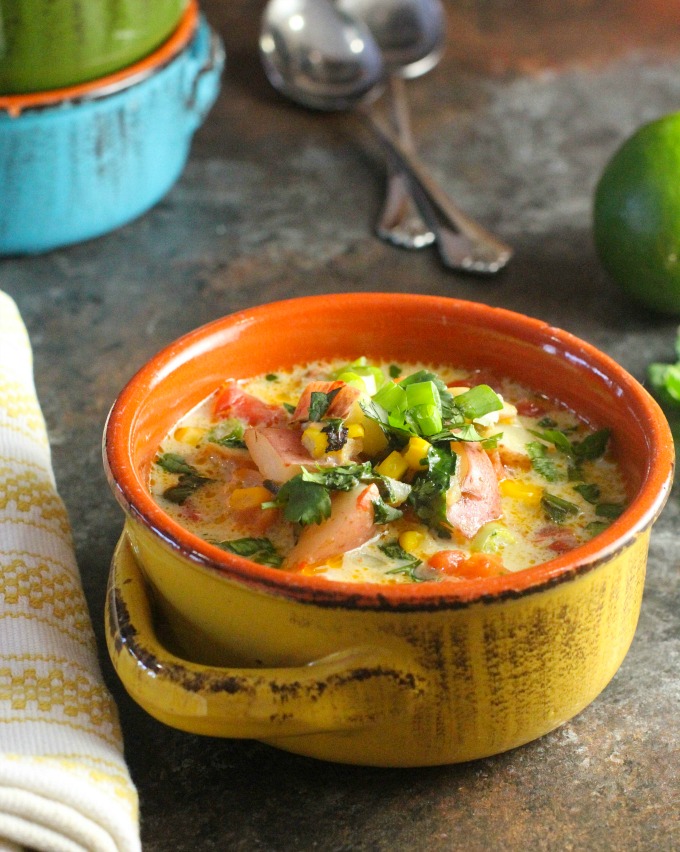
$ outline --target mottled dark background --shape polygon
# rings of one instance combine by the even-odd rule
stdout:
[[[282,753],[256,743],[201,738],[173,731],[145,715],[125,696],[107,660],[103,640],[103,607],[108,564],[123,521],[101,471],[100,440],[106,413],[121,386],[150,355],[185,331],[224,313],[286,296],[354,290],[412,291],[473,299],[533,314],[576,333],[606,351],[641,380],[648,361],[672,359],[676,320],[653,316],[626,301],[596,260],[591,235],[591,197],[599,173],[621,140],[643,122],[677,109],[680,102],[680,10],[660,0],[447,0],[449,43],[444,60],[432,73],[409,84],[420,153],[441,182],[464,208],[514,245],[518,254],[504,275],[486,281],[445,272],[432,250],[410,253],[386,246],[372,235],[385,181],[381,151],[353,116],[314,114],[285,103],[268,87],[255,52],[262,2],[204,0],[205,15],[224,40],[228,56],[221,97],[197,137],[184,175],[167,197],[147,215],[105,238],[38,257],[0,260],[0,286],[17,300],[33,341],[38,391],[50,432],[56,477],[72,521],[78,557],[108,683],[118,700],[131,773],[140,791],[145,851],[193,850],[668,850],[680,847],[679,776],[680,621],[678,499],[674,493],[654,531],[642,614],[635,641],[620,671],[602,695],[578,717],[544,739],[505,755],[463,766],[397,771],[334,766]]]

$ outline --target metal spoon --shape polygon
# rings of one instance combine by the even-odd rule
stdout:
[[[415,152],[407,99],[405,81],[427,73],[437,64],[443,54],[445,39],[445,15],[441,0],[335,0],[336,6],[368,26],[380,50],[387,70],[392,118],[398,137],[406,149]],[[405,175],[390,159],[388,163],[387,186],[385,199],[376,229],[380,237],[398,246],[415,249],[430,245],[435,239],[435,234],[423,220]]]
[[[427,223],[438,236],[437,244],[442,261],[450,268],[484,274],[495,273],[505,266],[512,254],[512,250],[464,214],[443,192],[413,152],[404,147],[395,134],[372,114],[368,105],[380,94],[383,68],[380,52],[368,28],[361,22],[351,18],[325,0],[270,0],[263,15],[260,39],[260,51],[265,71],[272,85],[283,94],[305,107],[329,111],[355,108],[373,130],[382,144],[406,175]]]

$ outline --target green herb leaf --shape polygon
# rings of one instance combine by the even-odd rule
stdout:
[[[455,469],[455,457],[448,447],[441,447],[431,446],[428,451],[427,458],[427,470],[417,473],[412,483],[412,489],[408,498],[409,503],[418,517],[433,528],[439,528],[446,522],[446,493],[450,486],[451,476]]]
[[[365,462],[325,468],[319,468],[315,471],[310,471],[304,467],[299,475],[303,481],[318,484],[329,490],[344,491],[349,491],[361,482],[373,481],[374,475],[371,463]]]
[[[402,574],[407,575],[412,582],[422,582],[426,580],[417,574],[416,569],[422,564],[421,560],[404,550],[396,539],[389,542],[379,545],[379,549],[389,558],[399,563],[397,566],[385,572],[387,575]]]
[[[395,364],[391,364],[388,369],[389,375],[392,379],[398,378],[402,372],[402,368]]]
[[[320,524],[331,515],[331,502],[328,489],[316,482],[303,479],[303,475],[299,474],[283,484],[280,488],[273,501],[263,504],[263,508],[274,507],[282,507],[286,520],[303,525]]]
[[[254,562],[276,568],[280,567],[283,561],[272,542],[266,537],[258,538],[243,538],[221,541],[216,543],[218,547],[226,551],[249,559]]]
[[[196,468],[188,463],[181,455],[174,453],[163,453],[155,458],[154,463],[169,473],[178,474],[198,474]]]
[[[558,524],[564,523],[567,517],[580,514],[579,508],[573,503],[548,492],[545,491],[541,499],[541,504],[545,512],[548,519]]]
[[[595,510],[598,516],[613,520],[619,517],[625,509],[625,505],[621,503],[598,503]]]
[[[229,418],[222,421],[213,428],[207,435],[207,439],[210,443],[214,443],[221,446],[236,448],[245,448],[245,442],[243,441],[244,425],[241,421],[233,418]]]
[[[596,484],[590,483],[583,483],[573,487],[575,491],[579,493],[586,501],[592,504],[596,504],[600,496],[600,488]]]
[[[572,445],[576,457],[581,460],[593,460],[602,456],[606,450],[608,441],[611,433],[610,429],[601,429],[589,435],[581,442],[573,442]]]
[[[547,450],[544,444],[537,442],[529,442],[526,446],[527,453],[531,462],[533,469],[547,480],[551,482],[558,480],[559,474],[554,462],[547,457]]]
[[[343,419],[335,418],[328,421],[326,425],[320,431],[327,435],[327,441],[326,452],[333,452],[341,450],[347,442],[348,434],[348,429],[343,424]]]
[[[320,391],[311,391],[310,398],[309,410],[306,420],[318,422],[323,418],[335,397],[339,392],[341,388],[335,388],[327,393]]]
[[[374,523],[379,524],[386,524],[399,519],[403,516],[403,512],[395,507],[389,505],[380,498],[372,501],[374,513]]]
[[[607,522],[603,521],[594,521],[587,524],[585,530],[593,537],[608,528],[611,525]]]
[[[176,484],[164,490],[162,496],[166,499],[178,505],[182,505],[198,488],[214,480],[196,473],[189,474],[180,474],[179,478]]]
[[[528,430],[532,434],[540,438],[541,440],[553,445],[561,452],[570,456],[574,454],[574,447],[562,430],[554,429],[542,430],[544,431]]]

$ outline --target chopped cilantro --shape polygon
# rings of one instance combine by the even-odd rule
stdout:
[[[556,481],[559,477],[559,473],[553,461],[547,458],[547,451],[545,445],[537,441],[535,442],[529,442],[526,446],[527,453],[531,462],[533,469],[547,480],[551,482]]]
[[[305,481],[300,473],[283,484],[278,491],[274,500],[262,504],[262,508],[282,507],[286,520],[303,525],[320,524],[331,515],[331,501],[328,489],[313,481]]]
[[[176,484],[166,489],[162,494],[164,498],[176,504],[181,505],[200,487],[214,480],[196,473],[187,474],[181,473]]]
[[[302,472],[281,485],[273,501],[264,503],[262,508],[283,507],[284,517],[289,521],[303,525],[320,524],[331,515],[330,491],[349,491],[362,481],[369,481],[374,477],[370,462],[318,469],[314,472],[303,468]]]
[[[174,453],[163,453],[155,458],[154,463],[163,469],[167,472],[177,474],[185,474],[189,475],[198,473],[195,467],[191,466],[181,455]]]
[[[544,431],[528,430],[543,441],[554,445],[558,450],[567,455],[573,455],[574,451],[571,443],[563,431],[556,429],[542,430]]]
[[[377,500],[372,501],[374,513],[374,523],[379,524],[386,524],[399,519],[404,515],[402,511],[384,502],[382,498],[378,498]]]
[[[208,477],[201,475],[195,467],[186,462],[184,458],[178,454],[172,453],[165,453],[156,457],[155,462],[158,466],[170,473],[179,475],[176,484],[169,487],[163,491],[162,496],[166,499],[178,505],[182,505],[199,487],[213,480]]]
[[[600,488],[596,484],[588,483],[584,483],[574,486],[574,490],[580,494],[588,503],[596,504],[600,496]]]
[[[541,504],[545,512],[548,519],[558,524],[564,523],[568,516],[581,514],[579,508],[573,503],[548,492],[545,491],[541,499]]]
[[[266,381],[271,382],[279,381],[278,380],[278,375],[274,373],[267,373],[265,377]]]
[[[402,372],[402,368],[395,364],[391,364],[388,369],[389,375],[392,379],[398,378]]]
[[[341,450],[347,442],[348,434],[348,429],[343,424],[342,419],[334,418],[327,422],[321,430],[327,436],[326,443],[326,452],[333,452]]]
[[[608,441],[611,433],[609,429],[601,429],[589,435],[581,442],[573,442],[572,445],[575,456],[581,460],[593,460],[602,456],[606,450]]]
[[[245,443],[243,440],[243,436],[245,428],[242,422],[233,418],[229,418],[222,421],[209,431],[207,438],[208,441],[222,446],[236,448],[245,448]]]
[[[373,477],[373,470],[370,462],[365,462],[325,468],[319,468],[313,472],[303,468],[300,478],[307,482],[319,484],[329,490],[348,491],[363,481],[371,481]]]
[[[586,528],[586,532],[590,533],[591,536],[595,536],[609,527],[609,523],[604,521],[594,521],[587,524]]]
[[[380,545],[379,548],[386,556],[400,564],[386,572],[387,575],[400,574],[406,574],[412,582],[423,582],[425,578],[421,577],[416,573],[416,569],[422,564],[421,560],[404,550],[399,544],[397,540],[393,540]]]
[[[267,537],[251,538],[243,538],[221,541],[216,543],[218,547],[226,551],[249,559],[255,562],[272,567],[280,567],[283,561],[272,542]]]
[[[340,390],[340,388],[335,388],[327,393],[320,391],[311,391],[310,398],[309,411],[307,416],[307,420],[316,422],[322,420],[329,408],[333,400]]]
[[[448,447],[437,447],[433,446],[428,449],[427,460],[427,469],[416,474],[412,483],[412,489],[408,497],[408,501],[418,517],[433,528],[439,528],[446,522],[446,493],[450,485],[451,476],[455,469],[455,457]]]
[[[626,507],[621,503],[598,503],[595,510],[598,516],[613,520],[619,517]]]

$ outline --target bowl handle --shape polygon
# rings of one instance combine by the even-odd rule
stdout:
[[[366,728],[390,718],[403,719],[425,695],[425,679],[420,675],[403,670],[386,652],[370,647],[355,647],[332,654],[302,666],[275,668],[235,669],[204,665],[178,658],[162,645],[155,634],[147,586],[127,539],[124,534],[114,555],[107,594],[107,645],[114,667],[131,697],[158,720],[181,730],[222,737],[267,739],[305,734]]]

